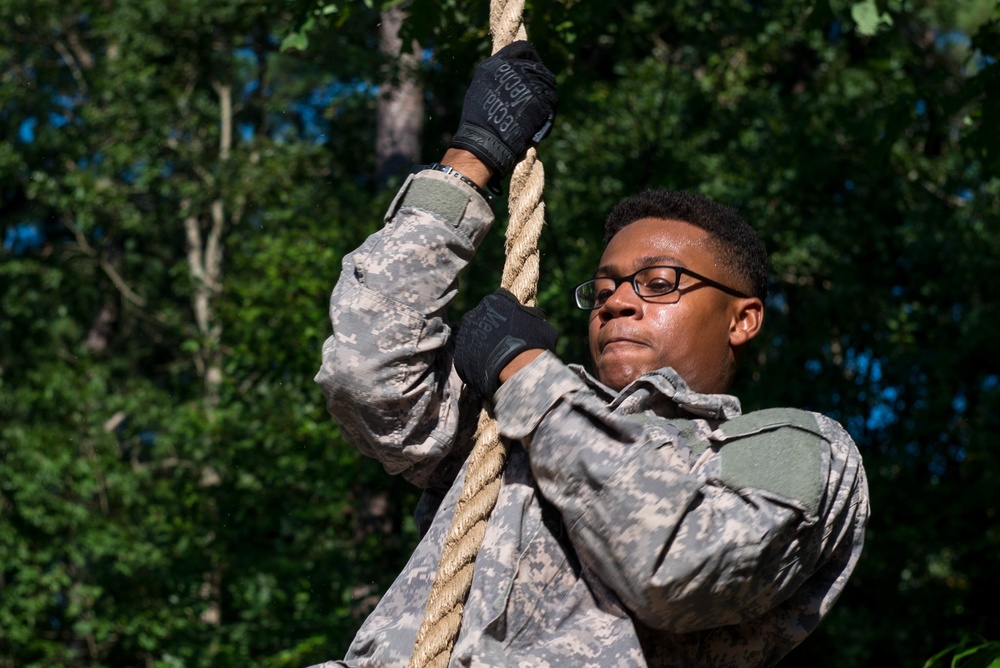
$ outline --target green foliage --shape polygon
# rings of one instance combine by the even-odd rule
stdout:
[[[0,0],[0,99],[0,451],[0,666],[298,666],[339,656],[373,600],[397,573],[416,537],[409,515],[417,494],[343,442],[312,382],[328,326],[327,301],[342,256],[376,228],[392,194],[374,187],[374,94],[383,70],[375,29],[382,3],[326,2],[127,3]],[[1000,364],[992,329],[1000,314],[991,277],[1000,270],[1000,136],[988,120],[998,101],[1000,19],[996,2],[746,2],[734,0],[602,3],[537,0],[525,8],[529,34],[561,84],[556,129],[540,148],[547,172],[540,301],[562,333],[559,352],[568,361],[586,359],[585,314],[570,307],[569,288],[592,273],[601,253],[602,219],[614,202],[645,187],[691,188],[739,206],[770,245],[774,271],[764,336],[749,357],[738,393],[747,409],[788,403],[829,413],[845,423],[865,454],[874,511],[863,562],[831,617],[786,663],[801,665],[960,665],[995,656],[995,643],[954,640],[1000,627],[990,588],[1000,556],[996,492],[1000,468],[992,437],[1000,428]],[[439,157],[454,127],[472,66],[489,51],[487,4],[412,0],[405,38],[416,38],[433,54],[420,73],[428,109],[423,138],[427,161]],[[216,206],[223,212],[221,285],[211,298],[214,331],[195,317],[199,280],[193,275],[185,223],[193,218],[207,236]],[[498,284],[502,261],[503,213],[454,304],[458,313]],[[232,91],[233,142],[223,156],[221,89]],[[218,360],[222,380],[211,384],[205,365]],[[13,243],[26,230],[37,232],[38,245]]]
[[[882,27],[891,27],[893,22],[891,17],[888,13],[880,12],[874,0],[865,0],[851,6],[851,17],[855,21],[858,32],[862,35],[867,36],[875,35]]]
[[[980,639],[965,638],[960,642],[947,648],[934,656],[924,664],[924,668],[1000,668],[1000,642],[987,642]]]
[[[345,151],[369,126],[371,98],[358,87],[336,87],[337,40],[311,62],[280,54],[270,38],[286,29],[288,17],[251,2],[211,7],[137,2],[109,13],[88,2],[55,4],[0,2],[4,33],[21,35],[0,48],[5,73],[0,84],[0,162],[5,233],[31,225],[43,241],[38,248],[5,247],[0,269],[0,590],[0,665],[300,665],[342,651],[362,610],[353,600],[388,584],[414,535],[399,509],[414,502],[414,492],[386,482],[378,468],[340,441],[311,380],[327,328],[323,313],[340,256],[378,223],[369,214],[364,169],[372,163]],[[184,220],[194,219],[205,236],[216,205],[224,212],[222,287],[212,309],[221,340],[216,345],[193,316],[197,279],[192,273]],[[362,529],[356,508],[377,495],[389,495],[384,525],[399,537],[374,543]],[[227,155],[222,151],[220,85],[233,91],[234,137]],[[210,396],[203,364],[218,347],[223,379]],[[332,90],[329,106],[309,117],[301,105],[317,88]],[[335,115],[338,130],[315,139]],[[25,140],[22,124],[31,118],[34,136]]]

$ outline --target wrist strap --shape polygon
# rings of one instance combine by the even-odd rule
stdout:
[[[411,171],[411,173],[417,173],[421,171],[428,170],[438,171],[455,177],[470,186],[492,207],[496,196],[502,195],[502,191],[500,187],[497,179],[491,179],[487,185],[488,190],[480,186],[472,180],[448,165],[443,165],[439,163],[433,163],[425,165],[417,165]]]

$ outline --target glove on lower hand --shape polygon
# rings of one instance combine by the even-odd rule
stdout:
[[[484,299],[464,316],[456,336],[454,362],[457,371],[462,380],[484,398],[491,399],[498,388],[500,373],[511,360],[523,351],[533,349],[553,349],[557,339],[557,333],[554,327],[546,321],[544,312],[540,309],[521,305],[514,295],[502,288]]]
[[[449,146],[470,151],[501,178],[508,176],[531,142],[540,142],[552,128],[557,102],[555,78],[543,64],[534,48],[525,40],[513,42],[482,62],[477,68],[465,98],[460,125]]]

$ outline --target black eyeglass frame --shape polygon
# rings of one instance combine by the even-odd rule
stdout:
[[[715,288],[734,296],[741,298],[747,298],[751,296],[683,267],[668,265],[645,266],[631,275],[616,278],[607,276],[596,277],[583,282],[575,286],[573,290],[574,302],[577,308],[587,311],[597,310],[602,307],[607,300],[591,307],[581,306],[579,293],[581,288],[601,280],[610,280],[614,282],[613,295],[623,283],[629,282],[637,296],[644,301],[655,303],[656,300],[678,291],[682,275],[688,275],[701,281],[707,285]],[[638,275],[653,269],[669,269],[674,270],[676,276],[673,287],[667,291],[655,295],[645,296],[641,294],[636,279]]]

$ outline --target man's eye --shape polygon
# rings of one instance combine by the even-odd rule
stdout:
[[[609,289],[601,289],[596,291],[594,299],[595,299],[595,302],[600,304],[606,301],[613,295],[614,291],[613,289]]]
[[[644,290],[651,294],[663,294],[671,291],[673,287],[673,283],[664,279],[654,278],[643,285]]]

